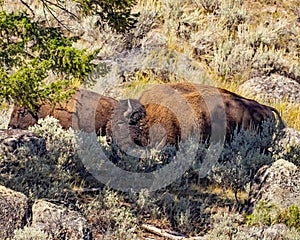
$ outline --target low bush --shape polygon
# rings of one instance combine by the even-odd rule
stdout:
[[[298,232],[300,229],[300,206],[296,205],[293,205],[285,209],[278,208],[275,204],[270,204],[264,201],[260,201],[255,207],[253,212],[251,215],[247,215],[246,218],[247,218],[246,223],[251,226],[255,225],[257,226],[266,225],[268,226],[280,223],[282,223],[292,229],[293,228],[297,230]]]

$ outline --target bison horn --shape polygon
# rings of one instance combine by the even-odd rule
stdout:
[[[125,113],[124,111],[124,117],[127,118],[132,112],[132,106],[129,99],[128,100],[128,109],[127,109]]]

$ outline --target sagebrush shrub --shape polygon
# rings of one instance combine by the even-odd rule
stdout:
[[[294,228],[289,229],[283,224],[274,224],[270,226],[264,224],[262,219],[257,218],[258,221],[260,221],[260,226],[250,226],[244,225],[245,217],[240,214],[234,213],[229,213],[225,212],[214,214],[211,219],[213,227],[203,238],[203,240],[212,240],[216,239],[225,240],[255,240],[259,239],[278,240],[291,240],[300,239],[300,235],[298,231]],[[265,218],[266,214],[265,213],[260,216]],[[267,212],[271,212],[268,209]]]
[[[99,193],[99,196],[85,206],[84,214],[87,219],[92,219],[96,224],[92,227],[98,229],[98,233],[100,232],[105,239],[138,239],[137,235],[139,231],[138,223],[138,219],[135,215],[131,209],[121,204],[124,203],[124,194],[113,190],[105,189]]]
[[[80,161],[75,154],[74,141],[74,137],[72,131],[66,131],[59,125],[58,120],[51,117],[48,117],[44,119],[40,119],[36,125],[30,128],[30,130],[43,137],[46,141],[47,152],[41,156],[32,154],[32,149],[22,148],[15,152],[17,153],[5,153],[0,160],[8,171],[3,171],[0,175],[0,182],[4,185],[13,189],[24,193],[33,198],[53,198],[57,199],[64,198],[66,194],[72,195],[72,192],[68,193],[72,188],[72,184],[79,184],[82,180],[84,169]]]
[[[272,121],[265,121],[263,124],[263,131],[259,133],[252,133],[249,131],[242,130],[239,132],[235,132],[232,141],[226,145],[217,164],[214,166],[210,177],[221,184],[224,188],[232,187],[235,193],[236,199],[237,200],[237,195],[238,191],[244,190],[248,183],[252,181],[256,172],[264,165],[270,164],[274,161],[271,153],[267,151],[273,145],[273,139],[275,135],[271,134],[274,126]]]

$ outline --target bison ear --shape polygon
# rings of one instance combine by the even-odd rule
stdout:
[[[36,120],[38,120],[38,114],[37,116],[38,111],[36,110],[37,111],[32,111],[32,110],[26,107],[22,107],[20,111],[19,110],[19,114],[23,117],[29,115]]]
[[[19,114],[23,117],[29,113],[28,109],[24,107],[23,107],[19,110]]]

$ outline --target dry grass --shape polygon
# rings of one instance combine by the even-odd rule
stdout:
[[[287,124],[287,126],[295,129],[299,131],[300,131],[300,103],[296,104],[292,104],[287,102],[282,102],[280,103],[274,104],[274,106],[281,114],[283,118],[283,119]]]

